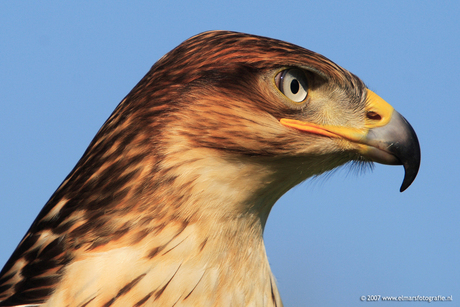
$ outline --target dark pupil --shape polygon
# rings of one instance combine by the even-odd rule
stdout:
[[[299,91],[300,86],[298,81],[296,80],[292,80],[291,84],[290,85],[291,91],[294,95],[295,94]]]

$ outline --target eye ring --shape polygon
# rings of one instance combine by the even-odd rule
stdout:
[[[275,78],[275,82],[279,90],[288,98],[295,102],[301,102],[305,100],[308,94],[308,84],[306,76],[303,70],[296,68],[292,68],[279,72]]]

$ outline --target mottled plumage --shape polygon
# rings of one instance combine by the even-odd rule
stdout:
[[[46,204],[0,274],[0,306],[227,306],[283,306],[267,260],[262,235],[270,209],[279,197],[301,181],[351,161],[375,161],[390,164],[404,164],[407,173],[403,190],[415,179],[420,159],[420,152],[415,134],[409,124],[395,111],[369,90],[360,79],[319,54],[282,41],[233,32],[213,31],[192,37],[161,58],[119,105],[97,134],[76,166]],[[304,85],[308,95],[299,102],[288,98],[291,94],[301,94]]]

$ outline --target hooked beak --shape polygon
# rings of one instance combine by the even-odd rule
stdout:
[[[393,165],[403,165],[405,170],[405,176],[400,189],[401,193],[408,188],[415,179],[419,169],[421,158],[420,147],[415,131],[405,118],[401,115],[390,105],[371,90],[367,90],[366,117],[364,128],[360,129],[336,126],[321,125],[290,119],[283,118],[280,121],[282,125],[302,131],[334,138],[342,138],[347,140],[356,144],[359,152],[365,158],[378,163]]]

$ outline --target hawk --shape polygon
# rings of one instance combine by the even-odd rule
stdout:
[[[405,190],[416,177],[420,162],[420,148],[415,132],[405,119],[354,75],[323,56],[290,43],[264,37],[225,31],[210,31],[190,38],[161,58],[121,102],[99,131],[75,167],[48,201],[0,273],[0,306],[77,306],[81,307],[152,306],[283,306],[267,259],[263,239],[263,231],[271,208],[282,195],[300,182],[350,162],[365,164],[374,162],[405,166],[405,177],[400,190]]]

